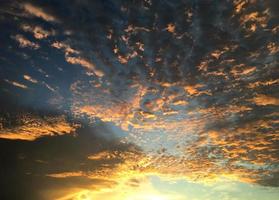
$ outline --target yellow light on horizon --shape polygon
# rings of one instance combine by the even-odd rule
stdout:
[[[165,197],[157,194],[148,194],[144,195],[134,194],[133,195],[126,198],[125,200],[169,200]]]

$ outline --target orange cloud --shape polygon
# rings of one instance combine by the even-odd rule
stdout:
[[[249,34],[244,37],[248,37],[253,33],[255,33],[258,28],[266,28],[268,23],[268,21],[270,18],[270,14],[268,9],[265,10],[260,12],[261,11],[255,10],[250,10],[252,11],[248,14],[246,14],[246,12],[241,13],[239,18],[240,24],[244,29],[244,30],[248,31],[246,32]],[[240,5],[244,5],[248,2],[244,3],[242,1],[242,4],[237,4]]]
[[[101,77],[105,76],[104,75],[104,72],[101,70],[96,68],[96,66],[90,61],[80,56],[77,56],[81,53],[80,52],[70,47],[71,46],[65,43],[56,41],[57,42],[52,43],[52,45],[51,46],[58,49],[62,49],[64,51],[65,55],[65,59],[68,63],[80,65],[90,72],[93,72],[96,76]],[[90,74],[89,72],[88,74]]]
[[[17,35],[13,37],[19,44],[19,46],[23,48],[28,47],[33,49],[37,49],[40,48],[40,45],[34,42],[32,42],[23,36],[24,35],[17,34]]]
[[[243,11],[244,8],[247,3],[247,1],[245,0],[234,0],[234,2],[233,2],[235,6],[235,9],[236,13],[241,13],[239,12]]]
[[[243,64],[238,65],[234,66],[230,72],[233,76],[237,77],[238,76],[243,76],[248,75],[256,71],[257,68],[255,67],[247,67]]]
[[[255,103],[255,104],[260,106],[273,105],[279,105],[279,99],[274,97],[262,94],[259,94],[257,95],[253,98],[249,100],[254,103]]]
[[[22,24],[24,25],[21,25],[22,30],[26,31],[24,32],[29,32],[33,34],[33,36],[37,39],[43,39],[48,37],[51,36],[55,35],[55,33],[52,29],[52,31],[48,31],[44,29],[40,26],[33,26],[26,24]]]
[[[251,12],[253,13],[246,14],[241,17],[241,22],[242,24],[246,23],[250,21],[258,22],[262,27],[265,27],[266,25],[266,21],[267,23],[268,18],[266,14],[266,12],[261,13],[257,12]]]
[[[42,8],[35,6],[29,3],[25,3],[24,5],[23,3],[23,9],[28,13],[33,16],[40,18],[46,21],[53,22],[57,22],[58,20],[53,16],[44,11]]]
[[[168,23],[166,30],[169,32],[174,33],[175,31],[175,25],[171,23],[169,25]]]
[[[15,140],[27,140],[31,141],[43,136],[61,135],[65,134],[69,134],[73,132],[76,128],[77,127],[70,124],[66,121],[66,120],[64,116],[54,117],[47,117],[43,118],[37,117],[30,115],[23,115],[18,118],[20,125],[13,127],[5,127],[3,126],[0,130],[0,138],[10,139]]]
[[[74,94],[74,103],[72,107],[72,112],[78,116],[85,114],[92,118],[99,118],[103,121],[108,122],[113,122],[118,125],[119,125],[125,130],[127,130],[131,120],[134,116],[135,111],[140,107],[140,103],[142,96],[146,92],[146,88],[139,86],[135,86],[135,92],[124,101],[114,99],[111,95],[109,91],[104,90],[103,88],[99,87],[89,88],[93,90],[91,91],[84,92],[82,88],[79,88],[80,84],[81,83],[77,82],[72,85],[71,89]],[[93,97],[86,97],[94,91],[94,99],[88,103],[88,99],[90,99]],[[83,100],[79,97],[84,96]]]
[[[73,64],[79,64],[86,68],[91,69],[95,66],[94,65],[88,61],[82,58],[78,57],[73,57],[67,56],[66,59],[67,62]]]
[[[38,83],[38,81],[30,76],[28,75],[23,75],[23,77],[24,79],[33,83]]]
[[[65,51],[65,55],[74,54],[80,54],[80,52],[74,49],[69,45],[65,43],[56,41],[52,43],[51,46],[55,48],[64,50]]]
[[[206,90],[202,90],[198,89],[204,87],[204,85],[200,84],[195,84],[197,85],[185,86],[184,88],[187,93],[192,96],[198,96],[202,94],[212,95],[211,94],[211,92]]]
[[[277,54],[275,53],[279,52],[279,47],[276,43],[272,42],[270,42],[269,44],[268,42],[267,48],[270,52],[270,54]]]
[[[275,80],[262,81],[258,81],[251,83],[249,83],[248,87],[251,88],[255,88],[261,86],[271,86],[271,85],[279,83],[279,79],[277,79]]]
[[[221,55],[225,53],[225,52],[229,50],[229,47],[225,47],[224,50],[216,50],[211,53],[211,56],[215,58],[215,59],[219,59]]]
[[[117,157],[117,152],[102,151],[102,152],[92,155],[88,156],[88,159],[91,160],[99,160],[115,158]]]
[[[85,176],[85,173],[81,171],[76,171],[78,172],[64,172],[51,174],[47,174],[46,176],[56,178],[61,178],[76,177]]]

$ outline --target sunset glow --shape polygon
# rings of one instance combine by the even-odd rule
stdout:
[[[249,200],[279,200],[279,0],[63,0],[0,0],[0,200]]]

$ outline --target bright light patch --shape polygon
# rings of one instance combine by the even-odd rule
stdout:
[[[126,200],[169,200],[165,197],[160,195],[154,194],[143,194],[145,195],[138,194],[134,194],[130,196],[125,199]]]

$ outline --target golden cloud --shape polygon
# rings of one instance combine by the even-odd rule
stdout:
[[[13,37],[19,44],[19,46],[23,48],[28,47],[32,49],[36,49],[40,48],[40,45],[34,42],[32,42],[23,36],[23,35],[18,34]]]
[[[87,71],[92,72],[97,76],[99,77],[103,77],[104,76],[104,72],[101,70],[96,68],[95,64],[90,61],[87,59],[80,56],[79,55],[81,52],[72,48],[71,46],[65,43],[56,41],[57,42],[52,43],[52,45],[51,46],[58,49],[62,49],[64,51],[65,55],[65,59],[68,63],[78,65],[80,65],[86,69]],[[90,74],[89,72],[88,74]]]
[[[197,84],[195,85],[189,86],[185,86],[184,88],[187,93],[192,96],[198,96],[202,94],[204,94],[211,95],[210,91],[202,90],[198,89],[203,87],[205,86],[201,84]]]
[[[58,20],[54,16],[49,14],[46,12],[41,8],[36,6],[29,3],[25,3],[22,5],[24,10],[31,15],[36,17],[41,18],[46,21],[53,22],[57,22]]]
[[[27,140],[31,141],[43,136],[52,136],[57,135],[70,134],[74,132],[76,128],[76,126],[71,124],[67,122],[65,117],[64,116],[52,117],[43,117],[43,118],[30,115],[25,115],[21,116],[17,119],[19,124],[12,127],[8,127],[3,125],[5,123],[2,123],[2,126],[0,130],[0,138],[10,139],[15,140]]]
[[[251,88],[255,88],[261,86],[271,86],[271,85],[279,83],[279,79],[277,79],[275,80],[262,81],[258,81],[251,83],[249,83],[248,87]]]
[[[251,99],[249,100],[252,102],[256,104],[256,105],[263,106],[270,105],[274,105],[278,106],[279,104],[279,99],[275,97],[270,96],[262,94],[259,94],[257,95]]]
[[[26,24],[22,24],[21,26],[22,30],[26,31],[24,32],[29,32],[33,34],[33,36],[37,39],[43,39],[48,37],[51,36],[55,35],[55,34],[54,30],[50,31],[44,29],[40,26],[35,26]]]
[[[234,76],[236,77],[239,76],[246,76],[254,72],[254,70],[255,72],[257,68],[255,67],[248,67],[243,64],[239,64],[241,65],[237,65],[233,67],[230,73]]]
[[[38,81],[30,76],[28,75],[23,75],[23,78],[26,80],[31,82],[35,84],[39,82]]]

